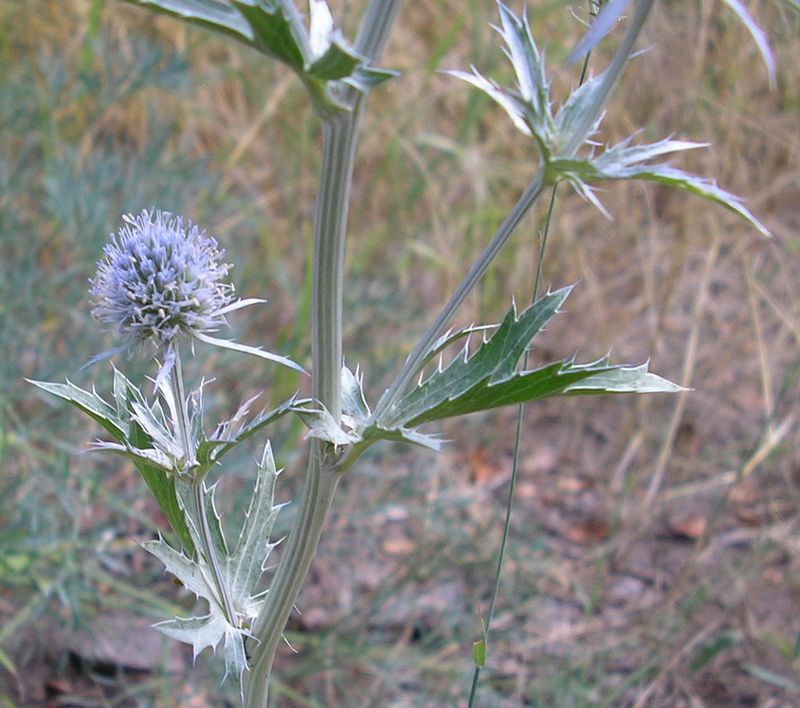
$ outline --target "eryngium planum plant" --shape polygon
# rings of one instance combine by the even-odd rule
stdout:
[[[730,209],[766,235],[767,231],[735,195],[662,159],[701,144],[671,138],[644,145],[635,134],[610,147],[599,139],[604,106],[634,48],[654,0],[606,3],[574,54],[582,59],[632,4],[625,34],[609,67],[579,84],[559,106],[552,97],[550,75],[527,18],[498,2],[498,32],[514,71],[515,85],[503,86],[473,70],[449,72],[478,88],[499,104],[538,153],[529,184],[476,261],[466,268],[464,279],[425,330],[385,393],[370,407],[361,374],[344,366],[342,344],[345,236],[352,174],[364,102],[374,88],[397,74],[376,66],[400,5],[399,0],[370,0],[353,43],[340,32],[325,0],[310,0],[308,27],[292,0],[131,0],[138,4],[220,33],[288,66],[305,86],[322,126],[322,162],[314,216],[313,285],[309,398],[293,397],[253,416],[246,400],[232,418],[207,428],[203,403],[204,380],[187,389],[181,360],[197,343],[230,349],[302,371],[302,367],[286,357],[216,336],[230,313],[263,300],[236,298],[218,241],[184,218],[151,208],[123,217],[123,225],[107,244],[91,286],[92,314],[118,336],[119,345],[89,363],[133,349],[148,352],[155,364],[152,394],[114,367],[110,397],[67,383],[32,382],[44,390],[65,399],[98,422],[109,436],[92,447],[132,460],[171,525],[171,534],[143,544],[184,585],[204,601],[204,615],[166,620],[155,626],[169,636],[192,645],[194,654],[221,646],[227,676],[238,683],[246,706],[266,706],[272,663],[286,623],[317,548],[339,479],[371,445],[381,440],[401,441],[438,451],[443,444],[431,423],[460,415],[557,396],[674,392],[682,389],[640,365],[612,365],[606,356],[584,364],[569,358],[529,368],[526,355],[537,335],[560,310],[572,287],[553,289],[521,309],[512,304],[501,323],[448,330],[454,313],[497,256],[516,227],[542,193],[564,182],[604,212],[595,189],[602,180],[647,180],[684,190]],[[263,580],[266,563],[275,542],[269,537],[281,505],[274,503],[277,472],[268,440],[258,463],[250,503],[236,543],[231,545],[222,530],[209,477],[224,475],[223,457],[238,444],[288,414],[298,415],[308,427],[308,464],[296,518],[268,588]],[[729,3],[752,30],[757,28],[739,2]],[[445,362],[444,351],[461,341],[461,353]],[[484,641],[474,656],[478,667],[486,661]],[[768,48],[759,42],[770,67]],[[601,3],[589,3],[593,16]]]

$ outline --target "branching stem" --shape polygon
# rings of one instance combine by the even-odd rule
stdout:
[[[460,305],[488,268],[507,241],[523,217],[539,196],[544,187],[543,170],[539,169],[536,174],[501,225],[493,238],[471,267],[466,276],[407,358],[398,376],[380,400],[372,416],[372,421],[380,421],[383,415],[390,411],[414,377],[436,339],[443,331]]]
[[[571,156],[581,147],[590,131],[593,124],[605,105],[611,92],[631,54],[635,43],[653,4],[653,0],[639,0],[633,20],[606,74],[596,102],[591,110],[587,111],[578,127],[573,132],[571,138],[565,148],[565,154]],[[524,403],[519,405],[517,414],[514,450],[510,485],[507,502],[504,526],[498,557],[489,610],[484,623],[484,642],[488,641],[488,637],[498,595],[501,575],[510,528],[510,521],[516,484],[523,423],[525,408]],[[535,302],[541,284],[544,258],[556,197],[557,183],[552,191],[536,263],[536,269],[531,302]],[[474,706],[481,667],[475,666],[468,702],[469,708]],[[587,53],[581,73],[580,84],[584,82],[587,73],[589,58]],[[522,369],[527,368],[529,354],[526,350]]]
[[[198,531],[201,543],[201,548],[197,550],[203,554],[211,571],[211,581],[210,586],[215,589],[218,601],[224,612],[229,623],[234,626],[238,626],[238,620],[228,586],[219,563],[207,516],[207,511],[205,507],[203,490],[204,484],[202,480],[192,480],[191,485],[191,497],[195,515],[200,525]]]

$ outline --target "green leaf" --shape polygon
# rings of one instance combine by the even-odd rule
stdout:
[[[190,555],[194,553],[195,547],[187,525],[184,513],[177,499],[174,476],[155,466],[142,461],[134,461],[134,466],[142,477],[156,500],[162,512],[178,538],[185,552]],[[138,448],[143,449],[150,446],[152,442],[136,422],[132,420],[128,437],[129,443]]]
[[[198,340],[211,345],[221,348],[248,354],[276,363],[281,364],[301,373],[307,373],[304,368],[287,357],[271,353],[260,348],[242,344],[234,341],[213,337],[201,332],[195,332],[193,336]]]
[[[248,46],[282,61],[297,71],[302,71],[305,63],[306,33],[293,6],[277,0],[181,0],[125,0],[133,4],[147,7],[234,38]]]
[[[178,578],[186,589],[199,597],[203,597],[208,600],[206,596],[209,592],[207,581],[204,575],[202,566],[184,553],[178,551],[168,544],[163,538],[159,537],[159,539],[145,542],[142,545],[146,550],[158,558],[164,565],[166,570]],[[217,601],[211,592],[211,603],[218,607]]]
[[[773,89],[777,86],[776,73],[776,66],[774,56],[770,48],[766,35],[749,13],[745,5],[739,0],[722,0],[734,12],[747,29],[756,45],[766,67],[770,85]]]
[[[371,413],[364,397],[362,381],[358,371],[354,374],[345,366],[342,370],[342,401],[343,423],[351,429],[352,442],[383,440],[412,443],[436,451],[441,450],[441,441],[433,436],[423,434],[417,431],[402,427],[394,429],[388,429],[376,424],[367,426]],[[455,334],[450,341],[454,341],[459,337]]]
[[[220,425],[211,437],[200,441],[198,445],[197,456],[202,465],[210,465],[219,462],[221,458],[238,444],[275,421],[298,406],[309,404],[311,399],[298,399],[294,396],[273,410],[264,410],[249,422],[244,424],[243,419],[247,412],[247,404],[241,407],[235,416],[230,420]]]
[[[118,411],[97,394],[94,388],[91,393],[80,388],[68,381],[62,384],[25,379],[30,383],[47,392],[64,399],[99,423],[114,439],[120,442],[124,441],[127,430],[127,426],[120,417]]]
[[[155,458],[151,459],[144,453],[153,451],[153,439],[145,431],[135,415],[131,418],[130,409],[134,403],[145,401],[138,389],[120,372],[115,370],[113,392],[116,410],[94,391],[88,392],[69,382],[65,384],[31,381],[36,386],[69,402],[98,422],[117,441],[118,445],[98,443],[96,449],[109,449],[132,459],[135,467],[153,494],[162,512],[184,548],[190,553],[195,550],[177,499],[173,477],[156,462]],[[152,411],[147,417],[148,422],[160,426]]]
[[[536,141],[544,164],[544,183],[553,185],[565,179],[585,198],[609,217],[589,182],[608,179],[618,180],[637,179],[652,181],[695,194],[731,210],[767,236],[769,232],[747,209],[740,198],[718,187],[714,182],[672,167],[668,164],[646,164],[650,160],[661,155],[702,146],[695,143],[667,140],[649,145],[630,147],[630,138],[617,145],[607,149],[598,157],[577,158],[574,154],[585,144],[592,146],[591,137],[599,128],[602,118],[601,108],[609,90],[623,63],[615,59],[604,73],[587,81],[572,92],[554,117],[550,97],[550,88],[543,56],[536,45],[526,16],[518,17],[503,4],[499,3],[501,26],[498,30],[506,45],[506,53],[513,65],[517,81],[517,88],[503,87],[472,69],[472,73],[453,71],[449,73],[470,83],[485,93],[505,110],[519,130]],[[570,61],[590,50],[616,22],[629,0],[608,0],[588,33],[570,57]],[[740,0],[724,0],[741,19],[754,38],[767,64],[770,79],[774,82],[774,62],[765,37]]]
[[[309,429],[308,437],[319,439],[336,446],[345,446],[357,442],[362,438],[358,434],[345,431],[333,418],[327,409],[316,403],[317,408],[308,408],[296,405],[293,410],[301,419]]]
[[[263,452],[250,502],[237,544],[227,561],[228,576],[233,597],[241,606],[236,608],[249,617],[256,617],[259,607],[257,587],[271,552],[277,545],[269,540],[278,514],[285,504],[275,505],[274,500],[276,482],[280,473],[276,469],[270,445],[267,442]]]
[[[573,141],[575,133],[580,130],[587,116],[594,116],[587,134],[580,136],[580,144],[582,144],[598,130],[603,118],[602,111],[598,115],[596,107],[601,98],[606,71],[590,78],[574,90],[570,94],[556,114],[554,133],[557,137],[558,144],[556,149],[558,152]]]
[[[239,683],[247,666],[244,649],[245,630],[229,622],[213,591],[209,586],[201,562],[195,562],[172,548],[162,539],[143,543],[144,548],[158,558],[164,565],[166,570],[172,574],[190,591],[207,601],[209,608],[208,614],[200,617],[176,618],[157,623],[154,627],[170,638],[192,645],[194,660],[206,647],[215,650],[221,640],[225,640],[226,677],[230,672]],[[229,646],[239,644],[239,648]]]
[[[472,73],[455,70],[444,71],[445,73],[471,84],[485,93],[506,111],[515,126],[524,134],[530,137],[536,137],[540,145],[546,145],[531,128],[531,124],[536,125],[533,113],[530,108],[529,104],[517,95],[499,86],[493,81],[483,76],[473,67]],[[549,156],[549,146],[544,154]]]
[[[220,518],[215,505],[215,498],[216,484],[208,486],[201,482],[202,488],[203,511],[209,527],[213,549],[219,557],[226,558],[229,552],[221,525]],[[195,513],[192,497],[192,486],[198,482],[190,482],[185,479],[181,478],[175,480],[175,487],[178,500],[188,523],[189,530],[196,543],[200,537],[201,521]]]
[[[342,407],[343,415],[349,417],[353,424],[353,428],[356,429],[367,421],[370,415],[370,411],[364,396],[362,380],[357,368],[355,375],[348,367],[343,366],[341,374],[342,402]]]
[[[557,173],[569,181],[583,195],[604,211],[585,182],[600,180],[627,180],[636,179],[656,182],[691,193],[723,206],[743,218],[767,237],[771,234],[744,205],[740,198],[718,187],[714,182],[673,167],[668,163],[649,164],[650,160],[661,156],[691,149],[702,148],[704,144],[666,139],[650,144],[631,146],[629,138],[607,149],[599,156],[585,159],[558,159],[551,161],[547,168],[552,178]]]
[[[357,67],[364,63],[363,58],[356,54],[352,49],[342,42],[334,41],[321,56],[315,59],[307,69],[308,74],[315,78],[323,80],[339,80],[351,76]]]
[[[455,331],[449,330],[439,337],[431,346],[429,351],[420,362],[419,370],[423,368],[434,358],[454,343],[477,333],[485,334],[496,329],[499,325],[494,324],[490,325],[472,325]]]
[[[383,440],[409,443],[432,450],[436,452],[440,451],[442,446],[442,440],[434,435],[423,434],[416,430],[402,427],[393,429],[385,428],[376,424],[374,424],[361,431],[362,439],[366,441],[379,440]]]
[[[573,395],[588,395],[622,393],[674,393],[686,389],[655,374],[648,372],[646,363],[638,366],[613,366],[596,368],[591,365],[585,368],[578,366],[570,367],[570,371],[591,371],[593,367],[598,372],[565,387],[563,393]]]
[[[350,86],[363,93],[365,93],[374,87],[399,76],[399,72],[393,70],[369,66],[365,64],[361,64],[354,69],[351,75],[342,79],[342,82]]]
[[[373,87],[397,75],[396,72],[369,67],[364,57],[354,50],[336,26],[326,0],[309,0],[310,15],[309,44],[311,56],[305,67],[306,74],[313,80],[324,82],[341,81],[361,92],[366,92]],[[327,94],[326,98],[331,101],[331,94]]]
[[[535,140],[545,161],[549,159],[558,141],[552,111],[550,87],[545,68],[544,57],[537,46],[526,16],[518,17],[502,3],[498,3],[501,25],[497,30],[506,44],[505,51],[513,66],[517,81],[517,89],[504,88],[483,76],[473,67],[472,73],[453,71],[446,72],[468,82],[485,93],[506,111],[514,124],[521,132]]]
[[[472,642],[472,655],[475,666],[481,668],[485,667],[486,661],[486,641],[483,639]]]
[[[568,64],[574,63],[591,51],[611,30],[617,24],[630,0],[610,0],[605,2],[586,33],[572,51],[566,60]]]
[[[335,82],[340,82],[364,92],[394,76],[395,72],[367,66],[364,58],[354,51],[334,25],[327,4],[321,0],[311,0],[311,37],[304,26],[300,15],[292,0],[126,0],[133,4],[148,7],[232,37],[252,48],[285,63],[297,73],[309,92],[316,106],[325,113],[347,110],[347,106],[339,100]],[[205,336],[204,341],[220,346],[261,356],[302,371],[300,367],[284,357],[280,357],[249,347]]]
[[[436,371],[405,396],[380,420],[361,432],[363,438],[408,439],[408,429],[427,422],[484,410],[541,399],[556,395],[580,395],[614,393],[676,392],[682,388],[648,371],[647,365],[633,366],[610,365],[606,359],[586,364],[576,364],[570,361],[555,362],[534,370],[516,371],[517,362],[531,341],[555,314],[570,292],[570,288],[564,288],[542,298],[519,315],[512,308],[492,337],[470,357],[466,346],[462,356],[457,357],[445,368]],[[408,440],[422,445],[428,441]]]
[[[281,60],[294,69],[299,71],[303,69],[305,62],[304,48],[307,42],[305,30],[296,20],[296,14],[291,14],[283,2],[276,0],[231,0],[233,4],[247,23],[253,36],[253,46],[263,52]]]
[[[161,538],[142,545],[165,565],[166,570],[176,576],[186,588],[208,603],[208,614],[199,617],[175,618],[155,625],[163,634],[192,645],[194,658],[207,647],[214,649],[224,640],[225,672],[241,684],[244,671],[248,668],[244,642],[249,635],[250,626],[261,609],[264,594],[257,589],[271,551],[277,544],[269,540],[276,517],[283,505],[274,505],[275,483],[278,475],[268,442],[258,466],[257,478],[246,517],[233,553],[229,551],[214,504],[214,487],[202,487],[202,510],[208,525],[212,547],[217,556],[220,580],[232,603],[234,616],[227,616],[210,562],[204,553],[187,554],[178,552]],[[178,500],[188,519],[188,530],[195,548],[204,548],[201,537],[202,520],[197,517],[192,499],[195,488],[183,480],[177,480]]]
[[[230,627],[219,613],[210,613],[206,616],[185,618],[176,618],[157,623],[153,626],[167,636],[185,643],[191,644],[193,648],[193,661],[206,648],[215,649]],[[164,562],[153,544],[157,542],[152,542],[145,548]],[[167,566],[167,570],[179,578],[174,565]]]
[[[408,420],[406,425],[413,426],[439,419],[457,416],[498,407],[534,401],[557,395],[676,392],[682,388],[654,374],[648,373],[646,365],[631,367],[600,364],[574,365],[568,362],[557,362],[534,370],[517,373],[500,380],[493,378],[481,382],[456,398],[448,399]]]
[[[168,459],[174,461],[183,459],[186,455],[183,446],[173,433],[166,425],[161,408],[157,404],[152,406],[147,403],[143,397],[139,398],[140,394],[135,388],[131,393],[132,397],[128,404],[131,411],[131,419],[136,421],[146,435],[152,447],[157,449]]]
[[[498,4],[502,28],[498,30],[507,45],[507,53],[513,65],[522,98],[530,104],[540,126],[548,134],[552,127],[552,119],[550,101],[550,85],[545,71],[544,58],[536,44],[526,15],[524,13],[521,21],[505,4]]]
[[[114,367],[113,370],[114,375],[113,382],[113,395],[117,410],[120,420],[129,420],[128,401],[128,391],[132,384],[123,373]]]
[[[515,308],[511,309],[493,336],[470,357],[466,349],[445,368],[434,373],[404,397],[376,423],[387,429],[412,426],[418,423],[459,414],[447,412],[463,406],[474,394],[492,381],[498,381],[512,376],[519,359],[530,342],[547,322],[553,317],[570,292],[570,286],[544,296],[517,317]],[[467,405],[472,410],[480,410]]]
[[[196,24],[232,37],[252,47],[254,38],[252,29],[241,13],[224,0],[124,0],[128,2],[180,18],[191,23]]]
[[[135,462],[142,462],[146,464],[154,466],[168,473],[172,472],[176,469],[176,465],[173,459],[168,457],[160,450],[154,447],[142,449],[136,448],[127,444],[114,443],[102,441],[97,441],[90,446],[93,451],[110,452],[127,458]]]

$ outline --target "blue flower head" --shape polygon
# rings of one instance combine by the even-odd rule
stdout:
[[[216,331],[225,321],[223,310],[233,301],[234,287],[224,280],[232,266],[222,262],[224,251],[220,250],[215,239],[207,236],[194,225],[166,212],[145,210],[137,216],[127,215],[123,217],[125,224],[106,246],[90,291],[94,301],[92,314],[98,319],[114,326],[127,345],[153,340],[159,348],[170,343],[181,333],[191,336],[203,332]]]
[[[232,265],[223,262],[224,253],[215,240],[190,222],[168,212],[143,210],[139,215],[125,214],[123,227],[110,237],[89,290],[93,300],[92,316],[112,326],[123,341],[121,347],[94,358],[91,363],[137,344],[152,340],[163,358],[158,380],[168,374],[174,364],[178,340],[181,335],[220,347],[252,354],[302,371],[302,367],[283,357],[249,346],[208,335],[227,323],[225,315],[248,305],[265,301],[257,299],[234,300],[234,286],[225,280]]]

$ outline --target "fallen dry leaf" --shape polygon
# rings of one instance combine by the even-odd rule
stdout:
[[[537,485],[531,482],[522,482],[517,485],[516,492],[517,497],[521,499],[533,499],[537,497],[539,492]]]
[[[757,502],[759,497],[759,487],[761,482],[757,477],[752,475],[734,484],[729,491],[728,498],[730,502],[742,505],[748,505]]]
[[[556,485],[559,490],[564,492],[575,493],[582,491],[591,485],[587,480],[576,477],[559,477],[556,483]]]
[[[706,531],[708,523],[706,514],[696,510],[677,509],[672,511],[668,514],[667,522],[670,532],[678,537],[690,540],[695,540],[703,536]]]
[[[543,445],[538,447],[532,454],[527,456],[523,462],[523,468],[526,473],[543,472],[548,472],[553,470],[557,467],[558,461],[558,451],[556,447],[548,445]]]
[[[757,507],[745,506],[739,506],[734,511],[735,518],[746,526],[758,526],[764,521],[763,513]]]
[[[504,473],[505,469],[492,463],[489,459],[485,448],[481,447],[477,447],[469,451],[466,456],[470,469],[470,480],[476,484],[486,484],[499,475]]]
[[[415,548],[415,544],[409,539],[403,536],[396,537],[388,538],[382,542],[381,547],[384,552],[390,555],[407,555],[413,552]]]
[[[563,535],[569,540],[575,543],[586,545],[599,542],[607,538],[610,532],[610,528],[607,520],[596,516],[592,516],[585,519],[574,525],[568,526]]]

